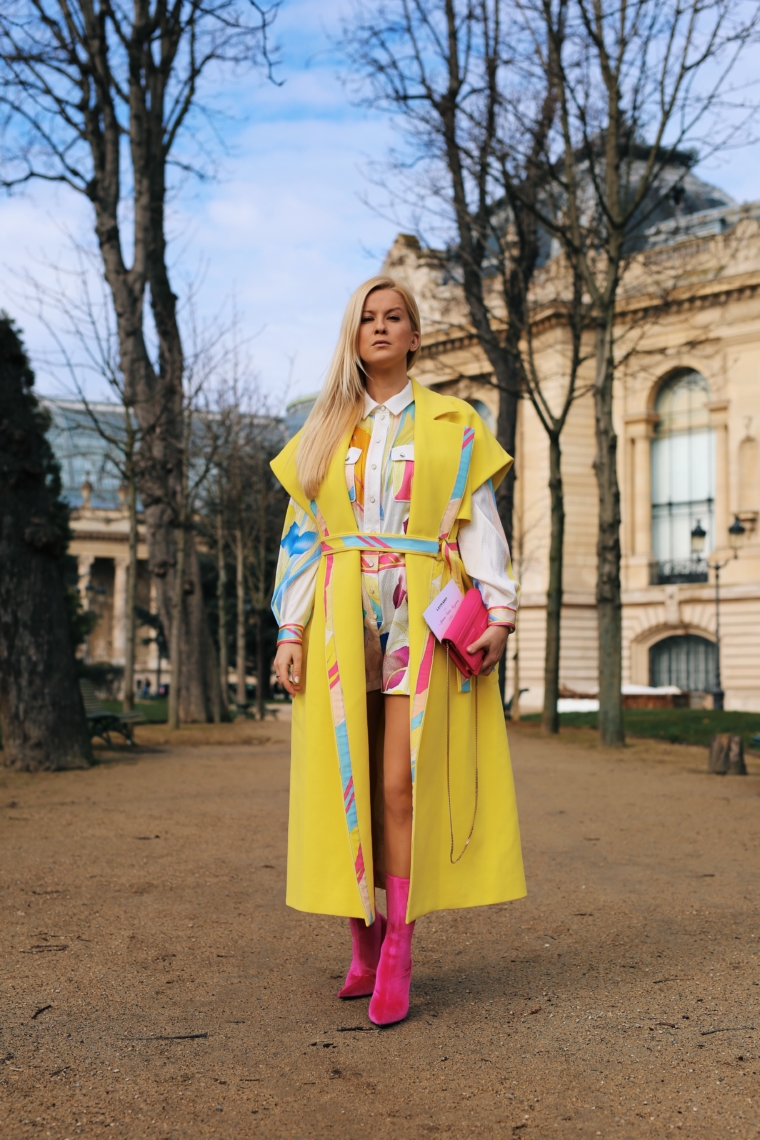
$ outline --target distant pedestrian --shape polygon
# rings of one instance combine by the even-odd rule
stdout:
[[[350,916],[353,956],[341,997],[371,996],[369,1018],[388,1025],[407,1016],[412,967],[411,945],[415,919],[431,911],[496,903],[524,896],[525,883],[505,723],[495,669],[514,624],[518,593],[493,492],[512,462],[469,403],[425,389],[408,375],[421,346],[418,305],[407,287],[385,276],[364,283],[350,299],[325,385],[306,424],[273,462],[274,472],[291,497],[282,540],[273,607],[280,629],[275,669],[279,682],[294,697],[287,903],[300,910]],[[450,662],[423,619],[423,612],[451,579],[463,591],[475,583],[483,600],[471,595],[489,625],[468,651],[483,657],[479,677],[467,681]],[[376,912],[375,886],[387,889],[387,920]]]
[[[151,682],[149,678],[146,678],[143,686],[142,693],[142,699],[146,700],[150,699],[151,695]]]

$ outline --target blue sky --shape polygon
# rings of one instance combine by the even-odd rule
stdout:
[[[245,111],[245,121],[226,127],[233,152],[223,161],[219,180],[207,185],[187,184],[173,209],[175,280],[180,294],[190,281],[199,281],[198,309],[208,320],[229,312],[233,296],[261,384],[278,399],[313,391],[320,386],[347,297],[358,282],[376,271],[398,227],[378,217],[361,200],[371,190],[364,174],[369,160],[381,160],[394,139],[389,123],[352,105],[338,77],[339,63],[330,44],[345,5],[336,0],[285,0],[275,28],[283,60],[277,72],[284,84],[277,88],[258,77],[244,76],[229,96]],[[8,310],[22,327],[42,392],[63,394],[62,380],[48,364],[52,341],[30,308],[20,276],[27,270],[43,282],[51,280],[51,265],[68,263],[72,255],[66,231],[90,238],[91,220],[86,203],[65,189],[36,186],[26,195],[0,199],[0,307]],[[699,169],[701,176],[720,184],[740,201],[760,197],[758,149],[723,156],[718,167]]]
[[[232,153],[223,159],[219,179],[210,184],[188,183],[173,210],[175,284],[199,281],[198,308],[208,319],[229,311],[234,296],[243,334],[252,337],[249,350],[263,386],[280,398],[287,384],[290,396],[317,390],[330,357],[344,305],[355,285],[378,269],[396,227],[378,218],[361,200],[368,186],[362,172],[368,159],[381,157],[392,141],[388,123],[352,106],[338,77],[339,65],[329,39],[339,28],[340,3],[286,0],[275,25],[283,59],[276,73],[284,82],[278,88],[258,77],[244,76],[231,98],[243,106],[246,122],[226,126]],[[64,382],[47,363],[52,343],[42,324],[36,319],[21,276],[27,271],[43,282],[53,280],[52,266],[72,262],[67,231],[90,239],[91,217],[86,203],[70,190],[35,185],[26,195],[0,199],[0,303],[20,324],[38,376],[39,391],[64,395]]]

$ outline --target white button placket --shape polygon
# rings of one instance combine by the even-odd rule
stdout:
[[[381,532],[382,461],[390,423],[389,412],[383,407],[376,411],[371,441],[369,470],[366,474],[365,505],[365,527],[369,533]]]

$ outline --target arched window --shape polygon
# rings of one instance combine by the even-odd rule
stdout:
[[[653,578],[654,582],[707,581],[707,570],[704,561],[695,562],[691,552],[691,531],[699,521],[706,532],[705,555],[714,548],[714,433],[711,427],[708,405],[710,391],[706,379],[697,372],[690,370],[678,373],[667,381],[659,392],[655,406],[659,418],[652,443],[652,548],[656,566]]]
[[[669,636],[650,647],[650,685],[655,686],[674,685],[685,691],[715,691],[716,648],[714,643],[697,635]]]

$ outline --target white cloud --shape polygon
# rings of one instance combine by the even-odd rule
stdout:
[[[234,296],[245,330],[255,337],[251,350],[265,386],[280,394],[295,357],[291,396],[318,388],[330,355],[346,298],[359,281],[375,271],[397,228],[374,215],[360,199],[367,186],[361,170],[367,159],[382,160],[392,140],[390,123],[353,107],[336,76],[338,62],[328,34],[338,31],[341,6],[332,0],[295,0],[284,5],[277,22],[277,33],[283,45],[283,63],[276,73],[286,82],[279,88],[258,77],[240,76],[223,93],[228,104],[246,108],[247,125],[225,127],[233,154],[225,160],[220,180],[208,185],[187,184],[173,207],[172,220],[175,289],[182,294],[191,280],[202,278],[199,296],[202,313],[211,318]],[[52,345],[43,326],[22,308],[18,277],[27,269],[43,280],[51,281],[53,265],[72,261],[65,230],[92,241],[88,203],[65,189],[38,185],[25,197],[0,199],[0,301],[22,324],[43,392],[54,390],[54,378],[43,362]],[[754,150],[736,152],[703,177],[711,177],[739,199],[757,197],[758,152]]]
[[[336,7],[304,2],[284,6],[277,26],[287,52],[278,74],[286,80],[281,88],[248,76],[231,95],[243,105],[252,108],[247,126],[229,131],[234,155],[225,160],[221,180],[208,186],[188,185],[173,208],[171,225],[180,259],[174,271],[177,289],[200,277],[199,302],[205,315],[215,315],[234,295],[246,332],[255,335],[251,351],[265,387],[280,392],[295,358],[291,395],[318,388],[330,355],[347,297],[358,282],[375,271],[396,229],[378,218],[359,200],[366,185],[360,168],[366,156],[380,157],[389,145],[390,127],[351,105],[335,74],[336,66],[323,25],[328,20],[336,27]],[[71,262],[71,253],[62,226],[91,241],[91,220],[86,202],[64,189],[35,185],[27,196],[0,200],[0,265],[0,304],[18,318],[38,372],[40,390],[53,391],[56,382],[43,362],[52,345],[43,327],[23,306],[18,275],[28,268],[42,281],[52,281],[51,265]]]

